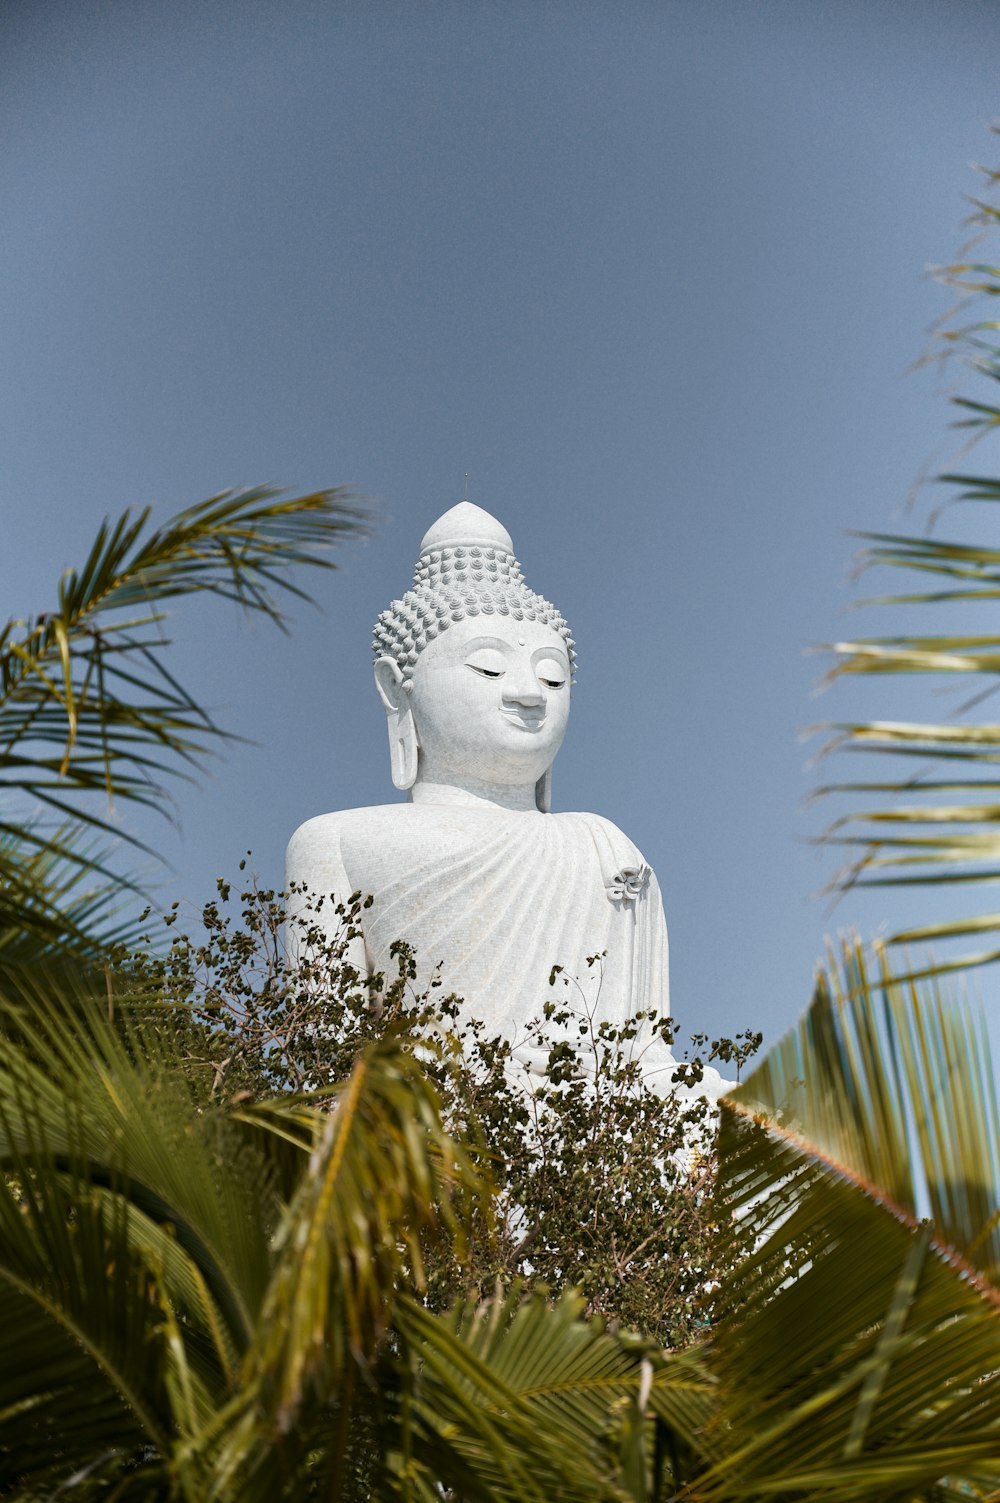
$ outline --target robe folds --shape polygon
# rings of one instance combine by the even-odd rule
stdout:
[[[488,1035],[501,1034],[517,1044],[519,1058],[532,1069],[540,1065],[524,1042],[524,1023],[540,1016],[546,1001],[569,1006],[580,1019],[621,1024],[639,1009],[669,1012],[667,931],[657,880],[633,843],[607,819],[588,813],[515,812],[493,808],[419,803],[346,811],[312,820],[298,830],[289,847],[288,881],[304,881],[313,891],[362,892],[375,900],[362,917],[368,970],[394,973],[390,945],[399,938],[412,945],[417,965],[416,989],[421,992],[438,975],[443,993],[462,997],[470,1015],[483,1021]],[[638,1041],[648,1074],[669,1079],[674,1059],[647,1028]],[[548,984],[553,966],[561,967],[555,987]]]

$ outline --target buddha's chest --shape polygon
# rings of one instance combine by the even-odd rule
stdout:
[[[477,888],[498,866],[543,867],[567,861],[575,866],[586,859],[586,843],[573,839],[571,833],[557,828],[554,817],[530,813],[524,814],[465,808],[399,806],[373,828],[348,831],[342,843],[343,864],[353,889],[372,896],[378,905],[386,895],[434,881],[450,885],[457,879],[467,885],[467,901],[473,905]]]
[[[405,940],[416,952],[418,989],[436,974],[447,989],[464,997],[483,1019],[498,1025],[539,1007],[550,994],[548,982],[553,966],[561,966],[593,1008],[624,1007],[634,994],[649,995],[652,974],[665,973],[665,936],[658,894],[646,887],[630,901],[613,892],[605,867],[616,859],[641,859],[627,841],[622,851],[604,850],[602,829],[586,816],[517,814],[403,806],[382,822],[377,832],[355,829],[343,840],[342,857],[349,883],[374,899],[362,922],[371,969],[391,974],[393,941]],[[587,958],[603,956],[597,968]]]

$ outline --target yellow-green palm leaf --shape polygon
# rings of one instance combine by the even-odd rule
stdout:
[[[1000,638],[992,617],[1000,594],[1000,541],[992,536],[944,539],[932,525],[925,536],[867,533],[861,568],[906,571],[910,586],[863,603],[895,612],[902,625],[894,633],[833,643],[836,660],[830,678],[860,675],[933,675],[937,683],[968,685],[968,694],[953,718],[902,719],[885,714],[874,720],[850,719],[828,726],[828,748],[862,755],[874,769],[858,779],[839,778],[818,791],[866,801],[831,824],[824,837],[847,851],[849,859],[834,885],[969,889],[969,911],[957,917],[910,923],[890,936],[888,943],[963,941],[956,960],[924,964],[916,974],[1000,958],[1000,909],[995,902],[974,903],[978,887],[1000,882],[1000,728],[992,705],[1000,671]],[[1000,378],[1000,343],[994,309],[1000,290],[1000,267],[985,260],[960,262],[941,269],[941,279],[961,292],[963,301],[937,331],[938,341],[993,391]],[[937,477],[951,488],[950,505],[983,507],[987,529],[1000,499],[1000,479],[990,475],[952,472]],[[995,399],[973,400],[960,395],[952,399],[961,415],[956,424],[978,439],[995,433],[1000,423],[1000,407]],[[963,628],[947,632],[913,630],[913,611],[926,608],[965,611]],[[989,193],[977,205],[972,223],[985,239],[1000,228],[1000,209],[995,201],[998,173],[986,173]],[[887,773],[879,773],[878,761],[887,758]],[[967,942],[972,936],[980,942],[972,951]]]
[[[847,1502],[936,1497],[949,1478],[1000,1486],[1000,1272],[1000,1144],[989,1057],[980,1028],[966,1007],[932,989],[896,982],[884,968],[870,977],[859,951],[849,948],[820,978],[810,1012],[722,1107],[719,1189],[751,1250],[719,1293],[707,1362],[717,1384],[717,1410],[706,1433],[717,1451],[705,1454],[691,1495],[700,1499],[827,1498]]]
[[[122,838],[122,832],[101,815],[99,799],[127,800],[163,811],[168,803],[165,779],[192,774],[210,747],[226,734],[168,670],[163,629],[169,603],[198,591],[227,599],[282,624],[280,593],[306,598],[287,570],[305,565],[333,566],[322,551],[365,530],[364,511],[343,491],[331,490],[290,498],[265,488],[221,495],[182,512],[158,529],[149,527],[149,509],[102,525],[84,566],[62,576],[53,608],[28,621],[11,620],[0,633],[0,954],[30,934],[37,950],[64,943],[93,952],[121,935],[108,920],[129,886],[91,837]]]

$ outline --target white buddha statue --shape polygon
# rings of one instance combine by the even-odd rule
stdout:
[[[286,880],[343,900],[356,890],[374,899],[363,916],[364,942],[352,958],[362,971],[393,973],[389,945],[401,938],[414,947],[420,989],[438,971],[445,993],[457,993],[490,1031],[519,1040],[525,1023],[554,995],[548,983],[553,964],[575,982],[558,996],[595,1018],[620,1023],[639,1009],[669,1010],[667,934],[658,883],[640,852],[618,828],[597,814],[550,812],[552,765],[566,732],[576,652],[565,621],[552,605],[526,587],[506,529],[483,509],[464,501],[441,516],[422,539],[413,588],[381,614],[375,628],[375,683],[388,720],[393,783],[408,794],[407,802],[334,812],[310,819],[296,831],[288,847]],[[664,1044],[647,1038],[647,1067],[658,1084],[668,1087],[673,1060]]]

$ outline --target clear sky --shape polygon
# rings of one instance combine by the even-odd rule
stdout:
[[[688,1028],[783,1030],[805,1004],[825,931],[852,922],[872,934],[885,915],[927,916],[868,892],[830,912],[815,897],[835,863],[808,843],[823,817],[801,807],[814,781],[801,726],[883,706],[854,685],[812,697],[823,663],[803,650],[864,625],[847,614],[852,528],[898,526],[913,481],[930,456],[949,453],[946,400],[929,375],[903,376],[948,299],[925,270],[955,253],[974,160],[998,155],[986,125],[1000,110],[1000,7],[971,0],[601,0],[314,0],[3,0],[0,24],[0,614],[44,610],[65,567],[80,562],[103,515],[150,502],[159,517],[229,486],[271,481],[295,489],[345,483],[378,500],[373,538],[343,550],[340,573],[314,579],[323,611],[295,610],[289,639],[215,608],[177,614],[175,668],[232,729],[249,738],[178,799],[179,833],[128,817],[170,857],[163,894],[200,904],[249,847],[264,880],[278,883],[286,838],[310,814],[391,799],[384,721],[370,682],[370,623],[408,585],[422,531],[464,491],[509,527],[530,585],[558,603],[577,637],[580,665],[568,741],[555,767],[554,807],[603,812],[634,838],[661,878],[671,933],[673,1009]]]

